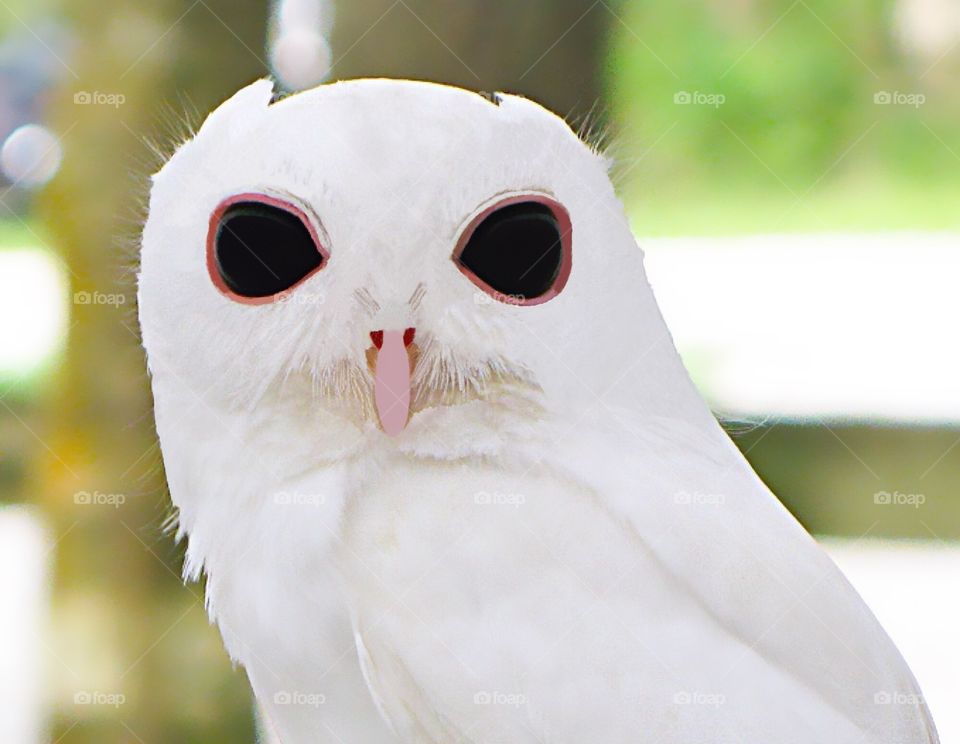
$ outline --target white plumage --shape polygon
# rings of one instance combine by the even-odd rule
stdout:
[[[460,89],[407,81],[361,80],[323,86],[271,104],[272,85],[257,81],[223,104],[155,176],[143,241],[139,301],[162,449],[181,536],[188,537],[186,577],[208,576],[208,605],[232,657],[242,664],[270,723],[284,743],[453,742],[839,744],[932,744],[937,736],[911,672],[873,616],[834,565],[760,482],[703,404],[679,360],[645,277],[642,258],[606,173],[606,163],[555,116],[530,101],[508,95],[492,101]],[[321,269],[271,302],[240,302],[212,280],[205,254],[212,212],[238,194],[263,194],[301,208],[327,255]],[[572,270],[561,292],[538,305],[484,294],[451,257],[465,229],[492,204],[528,195],[567,211],[571,221]],[[384,355],[405,359],[400,333],[416,329],[410,346],[409,413],[394,426],[373,389],[386,378]]]

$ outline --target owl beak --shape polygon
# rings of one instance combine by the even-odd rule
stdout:
[[[410,416],[411,390],[411,377],[416,358],[417,347],[414,343],[415,328],[408,328],[404,330],[379,330],[369,333],[374,346],[368,352],[368,360],[374,375],[374,398],[380,425],[383,431],[390,436],[396,436],[406,427]]]

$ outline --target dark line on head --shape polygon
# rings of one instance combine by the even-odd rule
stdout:
[[[479,91],[478,94],[479,95],[494,105],[499,107],[502,102],[502,98],[499,93],[495,92]]]

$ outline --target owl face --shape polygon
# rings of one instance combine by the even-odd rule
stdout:
[[[310,418],[314,441],[328,436],[330,448],[385,435],[399,439],[469,414],[491,426],[538,418],[551,408],[599,394],[605,374],[614,384],[619,347],[642,337],[647,297],[640,256],[609,184],[604,160],[580,141],[564,122],[532,102],[512,96],[489,98],[451,87],[406,81],[362,80],[323,86],[271,104],[272,86],[264,80],[245,88],[212,113],[194,138],[182,146],[154,179],[149,217],[144,231],[140,280],[141,322],[160,416],[163,399],[210,409],[212,416],[242,416],[271,431],[286,420]]]

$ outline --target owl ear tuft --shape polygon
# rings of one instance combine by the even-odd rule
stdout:
[[[198,131],[198,138],[211,134],[216,134],[232,140],[257,123],[266,111],[274,95],[274,82],[264,77],[248,85],[238,91],[211,112]]]
[[[192,138],[181,144],[159,171],[151,176],[152,183],[157,184],[162,180],[163,174],[169,171],[174,162],[191,158],[190,153],[198,153],[197,142],[205,142],[202,152],[212,143],[219,143],[228,147],[244,134],[257,126],[266,112],[273,95],[274,85],[270,79],[260,79],[242,88],[221,104],[208,115]]]

